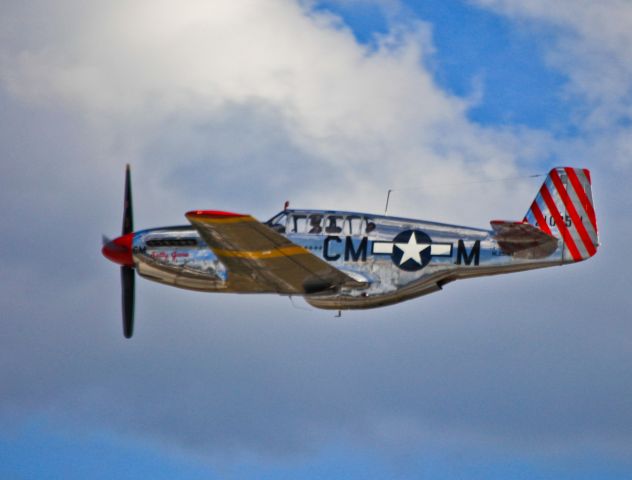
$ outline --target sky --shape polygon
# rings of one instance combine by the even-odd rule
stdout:
[[[0,7],[0,193],[4,221],[0,238],[0,477],[20,479],[146,478],[193,479],[303,478],[500,479],[632,479],[632,280],[628,241],[632,234],[632,4],[625,0],[416,0],[252,0],[167,2],[106,0],[93,4],[71,0],[3,1]],[[124,164],[132,164],[136,229],[187,223],[183,213],[196,208],[247,212],[265,221],[289,199],[293,207],[383,212],[387,189],[394,189],[389,209],[392,214],[484,227],[494,218],[522,219],[542,180],[528,177],[559,165],[591,168],[601,245],[595,258],[577,265],[453,283],[439,293],[386,308],[346,313],[340,318],[282,297],[205,294],[173,289],[140,279],[136,291],[136,332],[131,342],[121,336],[119,270],[100,255],[101,235],[114,236],[121,228]]]

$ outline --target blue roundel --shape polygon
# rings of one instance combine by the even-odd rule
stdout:
[[[431,247],[432,241],[428,235],[421,231],[417,230],[408,230],[399,233],[393,240],[393,248],[391,256],[393,263],[401,269],[407,271],[416,271],[425,267],[431,261]]]

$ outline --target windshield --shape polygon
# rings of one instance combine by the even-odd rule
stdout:
[[[286,212],[281,212],[266,222],[265,224],[269,226],[279,233],[285,233],[286,229],[287,222],[288,216]]]

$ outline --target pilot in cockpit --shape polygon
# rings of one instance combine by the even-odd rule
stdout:
[[[328,218],[328,224],[325,229],[326,233],[339,233],[343,232],[341,227],[337,225],[337,217],[331,216],[329,217]]]
[[[322,221],[322,216],[320,215],[312,215],[310,218],[310,227],[309,234],[320,234],[322,231],[321,223]]]

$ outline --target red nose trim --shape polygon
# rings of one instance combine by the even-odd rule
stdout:
[[[134,266],[132,252],[132,248],[134,233],[130,233],[112,240],[102,247],[102,254],[112,262],[125,266]]]

